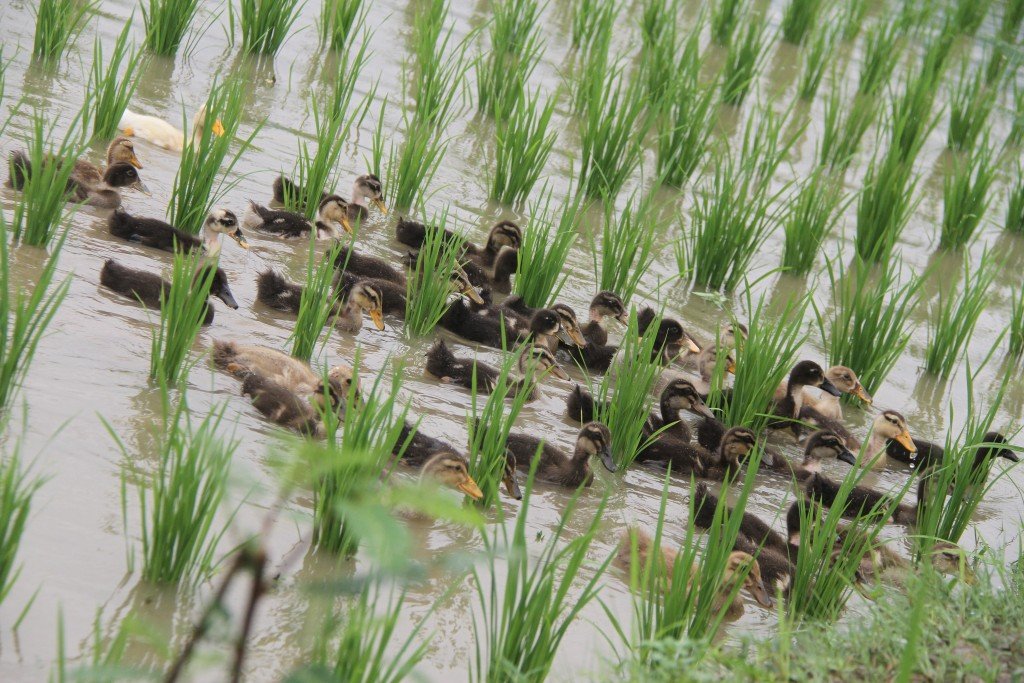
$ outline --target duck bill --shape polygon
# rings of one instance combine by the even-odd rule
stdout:
[[[579,329],[575,326],[566,328],[566,333],[574,344],[578,347],[583,347],[587,344]]]
[[[237,310],[239,306],[229,288],[226,287],[216,293],[216,296],[228,306],[233,309]]]
[[[708,406],[702,402],[694,404],[692,410],[697,414],[703,417],[710,419],[714,419],[714,414]]]
[[[863,402],[868,405],[873,405],[873,399],[871,395],[866,392],[862,385],[858,383],[855,387],[851,393]]]
[[[684,347],[690,352],[696,354],[700,353],[701,349],[694,339],[687,334],[684,337]]]
[[[1019,456],[1013,451],[1007,448],[1004,448],[1000,450],[999,456],[1014,463],[1020,462]]]
[[[598,454],[604,467],[610,472],[617,472],[617,466],[613,460],[611,452],[609,448],[605,447]]]
[[[895,437],[895,440],[908,451],[911,453],[916,453],[918,449],[914,443],[910,434],[907,430],[905,430]]]
[[[373,309],[368,312],[370,317],[373,323],[378,331],[383,331],[385,328],[382,311],[379,309]]]
[[[470,300],[479,305],[484,305],[485,302],[475,287],[465,281],[461,290],[461,293],[468,297]]]
[[[750,593],[758,604],[763,607],[770,609],[774,607],[774,601],[768,592],[762,581],[755,581],[750,587]]]
[[[620,323],[628,326],[629,320],[629,315],[627,311],[623,311],[613,318]]]
[[[233,232],[228,235],[242,248],[247,250],[249,249],[249,245],[241,230],[237,229]]]
[[[147,196],[152,196],[152,194],[148,188],[140,178],[129,186]]]
[[[503,481],[507,494],[515,500],[522,500],[523,496],[522,492],[516,477],[514,468],[510,467],[506,469]]]
[[[383,200],[383,199],[378,198],[372,200],[375,206],[380,210],[382,214],[386,215],[388,214],[388,210]]]
[[[821,390],[833,396],[838,397],[842,395],[838,388],[829,380],[825,379],[820,386]]]
[[[550,373],[556,377],[563,380],[570,380],[570,377],[560,365],[554,364],[549,367]]]
[[[467,476],[466,480],[457,485],[457,489],[474,500],[480,500],[485,496],[478,485],[472,477]]]
[[[857,464],[856,456],[848,449],[844,449],[844,451],[838,455],[838,460],[839,460],[852,466],[856,466]]]
[[[731,374],[735,374],[736,372],[736,366],[735,362],[730,360],[728,364],[726,369],[727,373]]]
[[[347,234],[354,234],[354,230],[350,221],[347,216],[342,216],[338,222]]]
[[[212,134],[219,137],[225,135],[225,129],[221,120],[216,118],[211,128]]]
[[[129,159],[129,163],[136,168],[142,170],[143,166],[134,152],[132,152]]]

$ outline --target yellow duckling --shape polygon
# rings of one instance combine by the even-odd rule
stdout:
[[[484,495],[477,483],[469,473],[467,459],[457,453],[444,451],[431,456],[424,464],[421,473],[421,479],[430,479],[442,485],[455,489],[476,500],[482,499]]]
[[[157,117],[137,113],[126,109],[119,123],[119,127],[125,136],[139,138],[170,151],[180,152],[184,149],[185,137],[183,132],[171,124]],[[193,144],[197,144],[203,134],[206,121],[206,110],[204,104],[194,117],[192,127],[192,138]],[[215,136],[220,136],[224,134],[225,130],[221,121],[217,119],[213,123],[210,129]]]

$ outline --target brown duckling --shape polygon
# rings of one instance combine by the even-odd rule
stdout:
[[[318,437],[323,436],[323,425],[320,414],[309,400],[272,380],[256,373],[246,371],[242,385],[242,394],[251,397],[253,405],[268,419],[275,423],[304,435]],[[323,392],[322,386],[319,394],[322,398]]]
[[[535,478],[572,488],[591,485],[594,476],[589,465],[590,458],[596,455],[610,472],[616,472],[616,467],[611,455],[611,436],[607,427],[600,423],[592,422],[583,426],[577,436],[574,453],[570,456],[542,439],[517,433],[509,434],[507,449],[515,458],[518,469],[529,471],[535,453],[540,459]]]
[[[788,556],[789,546],[784,536],[754,514],[744,510],[738,532],[756,545],[771,549],[784,554]],[[708,530],[712,525],[716,510],[721,503],[719,498],[711,492],[706,483],[699,481],[694,493],[694,523],[697,528]],[[727,513],[730,517],[734,513],[733,508],[727,506]]]
[[[886,512],[893,507],[894,499],[889,495],[859,484],[850,490],[842,510],[842,517],[854,519]],[[809,498],[827,507],[834,507],[842,484],[820,474],[815,473],[810,475],[804,484],[804,491]],[[901,502],[896,505],[891,514],[890,520],[895,524],[907,525],[915,523],[917,518],[917,507]]]
[[[520,296],[511,296],[504,301],[499,310],[500,314],[506,317],[511,327],[518,330],[528,327],[533,317],[540,311],[545,309],[528,307]],[[556,303],[547,308],[558,316],[560,333],[565,334],[572,343],[578,346],[583,346],[586,342],[583,336],[575,313],[571,307],[562,303]],[[558,336],[550,336],[543,341],[546,348],[552,353],[557,353],[559,342]]]
[[[338,250],[335,259],[335,269],[340,272],[349,273],[359,278],[366,279],[377,279],[389,281],[404,288],[406,284],[406,276],[404,271],[395,267],[385,259],[371,256],[361,253],[343,244],[338,246]]]
[[[352,197],[351,202],[338,197],[345,206],[345,212],[349,225],[348,231],[351,232],[351,225],[365,218],[368,214],[368,203],[373,203],[383,214],[387,214],[387,209],[383,200],[381,180],[374,174],[365,174],[356,178],[353,184]],[[275,179],[272,187],[273,193],[273,200],[276,205],[285,205],[285,191],[293,197],[302,196],[302,188],[289,179],[282,175]],[[322,191],[320,198],[321,203],[331,195]]]
[[[604,318],[612,318],[624,325],[628,325],[629,315],[621,298],[613,292],[606,290],[597,293],[591,301],[589,308],[588,323],[581,328],[581,333],[586,343],[601,346],[608,344],[608,333],[603,324]]]
[[[87,177],[77,178],[73,174],[67,179],[66,196],[68,202],[80,203],[103,209],[114,209],[120,206],[122,201],[120,188],[135,189],[148,195],[149,191],[141,179],[137,170],[131,163],[118,162],[109,166],[98,181],[91,180]],[[17,189],[23,189],[26,181],[32,174],[31,162],[26,154],[20,150],[10,154],[8,186]]]
[[[494,267],[500,253],[506,248],[518,251],[522,243],[522,232],[518,225],[510,221],[504,220],[495,224],[490,230],[485,244],[482,248],[470,242],[466,242],[465,253],[466,257],[482,267],[489,268]]]
[[[357,334],[362,327],[362,314],[365,312],[378,330],[384,330],[382,296],[379,289],[371,283],[359,282],[348,290],[346,299],[335,304],[334,325],[341,331],[351,334]],[[298,314],[300,307],[303,287],[289,281],[281,274],[273,270],[266,270],[257,276],[257,301],[277,310]]]
[[[128,163],[140,171],[143,167],[136,154],[133,142],[128,137],[118,136],[108,146],[105,157],[107,167],[120,163]],[[77,159],[74,163],[71,178],[80,184],[87,186],[93,186],[104,182],[104,169],[83,159]]]
[[[707,463],[707,467],[704,475],[706,478],[722,480],[740,468],[742,460],[757,446],[757,435],[747,427],[732,427],[724,433],[720,444],[711,461]]]
[[[157,275],[146,271],[129,268],[112,259],[106,261],[100,272],[100,283],[104,286],[134,300],[139,301],[146,307],[158,311],[172,284]],[[209,280],[210,287],[203,299],[207,298],[203,325],[210,325],[214,318],[214,310],[208,299],[210,295],[220,299],[232,309],[237,309],[238,305],[234,298],[223,270],[212,265],[204,265],[194,275],[196,281]],[[210,270],[214,270],[212,277],[208,274]]]
[[[929,461],[942,462],[941,448],[926,441],[914,439],[910,434],[906,419],[895,410],[884,410],[874,419],[869,439],[865,447],[860,450],[858,464],[878,469],[883,468],[888,464],[888,458],[893,457],[897,460],[910,463],[917,461],[919,446],[930,452],[922,458]],[[900,449],[890,448],[892,442],[901,447]],[[935,449],[939,449],[939,453],[934,453]]]
[[[679,322],[671,318],[661,318],[659,325],[659,334],[663,341],[664,347],[663,351],[666,364],[688,353],[699,353],[701,349],[694,338],[685,330]],[[652,307],[645,307],[637,313],[638,333],[643,337],[649,328],[659,316]]]
[[[491,394],[501,374],[499,369],[473,359],[456,357],[443,340],[439,340],[428,350],[426,368],[427,372],[442,381],[472,390],[475,378],[476,391],[481,394]],[[527,375],[534,373],[534,381],[529,383],[529,394],[527,400],[532,401],[539,397],[535,381],[548,372],[562,379],[568,379],[568,375],[561,368],[547,349],[541,346],[534,345],[523,350],[518,357],[518,369],[524,379],[510,379],[510,390],[508,398],[513,398],[521,391],[527,388]]]
[[[421,478],[434,480],[443,485],[459,491],[475,500],[481,500],[484,495],[477,483],[469,474],[469,463],[465,457],[455,452],[438,452],[433,455],[423,464]]]
[[[234,213],[227,209],[217,208],[210,212],[203,224],[201,238],[181,230],[159,219],[135,217],[120,209],[115,210],[109,218],[108,227],[111,234],[126,240],[139,243],[145,246],[168,251],[182,251],[187,252],[197,249],[203,249],[208,256],[214,257],[221,252],[221,235],[227,235],[243,248],[248,250],[248,244],[238,225],[238,221]]]
[[[251,200],[249,210],[242,219],[247,227],[276,235],[283,238],[308,238],[315,229],[317,239],[336,238],[339,233],[334,225],[340,225],[346,233],[352,234],[353,230],[348,217],[347,202],[336,195],[329,195],[320,202],[316,220],[313,224],[302,214],[284,210],[267,208]]]
[[[323,394],[323,376],[311,368],[308,363],[277,349],[240,343],[228,340],[214,340],[212,354],[214,365],[242,379],[251,372],[271,380],[300,395]],[[332,393],[345,400],[353,389],[357,399],[359,395],[358,381],[352,368],[346,365],[336,365],[328,371],[328,380]]]
[[[525,341],[529,340],[547,342],[548,338],[556,336],[561,329],[560,318],[555,312],[548,309],[542,309],[533,315],[527,328],[515,329],[501,316],[497,317],[472,311],[466,301],[456,299],[441,318],[440,326],[468,340],[496,348],[511,347],[519,340]]]
[[[773,401],[772,412],[779,419],[772,422],[770,426],[792,429],[795,436],[799,436],[799,424],[798,420],[803,401],[804,387],[816,387],[829,394],[837,397],[841,395],[838,389],[825,377],[824,371],[819,364],[813,361],[805,360],[797,363],[790,372],[784,396],[779,400]]]

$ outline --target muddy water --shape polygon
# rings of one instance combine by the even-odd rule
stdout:
[[[153,270],[167,270],[167,256],[109,238],[102,213],[83,208],[70,221],[70,235],[60,261],[60,274],[72,278],[70,292],[41,347],[22,395],[31,415],[23,429],[17,420],[4,445],[9,450],[18,439],[46,482],[36,499],[22,551],[23,573],[0,613],[0,680],[41,680],[56,655],[58,613],[62,615],[71,657],[87,647],[98,609],[108,634],[127,615],[151,620],[159,632],[185,633],[195,597],[161,594],[139,584],[126,556],[120,497],[122,478],[132,482],[154,464],[149,427],[159,418],[159,400],[147,381],[150,319],[142,309],[98,287],[98,271],[105,257]],[[308,89],[319,85],[324,68],[313,27],[319,2],[306,5],[291,37],[272,66],[241,58],[224,38],[224,17],[197,39],[191,57],[149,62],[131,108],[175,121],[198,108],[215,73],[228,70],[245,73],[253,85],[241,135],[266,118],[266,124],[237,168],[225,204],[241,214],[249,197],[266,202],[274,174],[291,168],[298,133],[309,134]],[[311,513],[309,496],[297,496],[267,540],[273,566],[283,572],[281,590],[267,598],[258,621],[249,679],[274,680],[302,657],[310,608],[322,603],[301,588],[307,579],[323,575],[324,568],[303,553]],[[33,3],[14,1],[0,9],[0,38],[9,67],[4,113],[22,96],[64,126],[80,105],[95,33],[109,46],[133,10],[130,2],[104,1],[99,15],[53,73],[29,66]],[[224,402],[241,443],[233,462],[231,498],[242,505],[228,544],[258,529],[276,490],[274,433],[242,396],[237,382],[200,363],[190,376],[189,402],[200,413]],[[392,357],[408,361],[403,393],[429,433],[464,441],[468,396],[424,376],[421,356],[431,340],[405,341],[399,323],[381,333],[367,328],[354,338],[333,336],[319,360],[331,364],[350,359],[361,347],[364,367],[377,372]],[[215,337],[285,348],[291,320],[255,304],[255,276],[268,265],[282,268],[296,279],[303,273],[304,245],[253,234],[249,253],[227,244],[221,259],[241,308],[235,312],[218,305],[216,324],[201,333],[196,350],[205,351]],[[467,106],[451,128],[447,155],[433,182],[428,212],[449,204],[458,228],[478,239],[497,218],[524,216],[487,202],[485,177],[493,156],[493,127]],[[876,396],[876,405],[904,411],[916,435],[941,441],[949,424],[958,425],[966,408],[963,369],[950,383],[937,383],[921,372],[927,305],[915,312],[913,340]],[[899,246],[908,270],[936,267],[925,304],[934,304],[942,283],[959,281],[959,258],[934,255],[941,212],[941,174],[947,162],[944,116],[918,159],[922,199]],[[561,79],[569,64],[569,0],[553,0],[542,13],[546,53],[533,79],[547,93],[557,94],[557,141],[545,181],[561,199],[579,142]],[[685,225],[693,194],[664,190],[663,248],[643,282],[640,299],[660,302],[705,341],[728,314],[672,279],[676,272],[671,243],[680,226],[671,216],[680,209]],[[569,526],[578,530],[606,487],[610,495],[604,528],[592,553],[595,563],[613,548],[618,530],[627,522],[651,523],[657,511],[663,477],[656,471],[637,469],[616,477],[600,470],[595,489],[582,497],[583,515]],[[1001,230],[1006,200],[1001,180],[973,254],[990,244],[1007,256],[1003,272],[967,352],[973,366],[979,364],[1007,322],[1011,288],[1019,285],[1024,243]],[[397,102],[413,11],[398,0],[382,0],[369,6],[370,60],[357,85],[361,96],[379,79],[379,93]],[[427,629],[437,632],[422,670],[431,679],[462,678],[472,654],[471,591],[466,582],[453,599],[431,615]],[[963,542],[968,547],[1011,545],[1019,535],[1021,474],[1015,472],[992,489]],[[593,604],[570,631],[555,668],[558,678],[590,678],[614,654],[600,634],[609,628],[601,609]],[[563,418],[563,399],[571,384],[553,379],[544,386],[544,397],[524,410],[519,427],[570,448],[577,429]],[[178,157],[140,141],[137,145],[152,198],[129,193],[125,203],[132,213],[160,216],[167,204]],[[587,230],[599,230],[599,212],[595,209],[565,267],[570,275],[562,298],[583,313],[595,287]],[[821,129],[821,100],[795,111],[810,123],[775,179],[777,186],[805,175],[812,166]],[[758,85],[759,95],[793,99],[800,58],[792,46],[776,45]],[[479,551],[479,538],[450,524],[417,526],[423,553]],[[345,149],[340,190],[365,169],[377,104]],[[413,587],[401,628],[405,633],[454,579],[443,572]],[[568,499],[566,492],[542,488],[530,513],[530,536],[551,531]],[[752,510],[773,519],[791,495],[784,480],[765,474],[752,497]],[[783,302],[791,294],[812,290],[826,306],[821,281],[772,276],[760,283],[755,293]],[[450,19],[458,39],[482,25],[490,13],[489,3],[453,2]],[[387,222],[366,225],[359,247],[374,254],[399,257]],[[852,206],[823,248],[831,256],[849,259],[855,223]],[[631,603],[620,577],[612,572],[601,595],[627,625]],[[752,604],[730,633],[769,633],[775,617]],[[1018,423],[1024,403],[1024,383],[1014,380],[996,425],[1005,428]],[[778,265],[783,235],[777,229],[755,260],[751,280]],[[842,86],[855,87],[860,43],[841,49]],[[858,189],[874,143],[872,129],[846,179],[850,191]],[[688,486],[680,480],[671,484],[669,519],[685,520]],[[24,248],[14,253],[18,275],[31,282],[39,268],[39,254]],[[1018,372],[998,355],[976,382],[983,391],[994,387],[1000,372]],[[736,136],[755,98],[749,98],[746,110],[722,110],[722,134]],[[992,139],[1004,139],[1010,121],[1006,98],[992,119]],[[1,143],[3,155],[15,148],[27,124],[19,114]],[[107,433],[105,419],[142,458],[124,459]],[[804,356],[824,361],[822,345],[809,319]],[[882,487],[904,483],[906,472],[888,471],[871,477]],[[633,44],[634,21],[622,19],[618,48]],[[651,176],[652,151],[624,194]],[[865,430],[873,415],[854,409],[847,412],[854,427]],[[8,629],[36,591],[35,602],[16,635]],[[394,105],[384,113],[387,130],[398,130],[402,112]],[[153,662],[157,650],[141,646],[131,649],[132,659]],[[135,542],[140,530],[131,504],[126,534]],[[768,17],[777,24],[783,3],[770,3]],[[207,2],[200,19],[208,20],[221,3]],[[683,538],[679,524],[667,530],[673,543]],[[730,303],[741,319],[746,315],[739,297]],[[3,208],[10,211],[14,196],[2,190]],[[697,3],[689,3],[684,16],[693,22]],[[780,447],[796,456],[793,442],[779,441]],[[723,55],[712,46],[708,58],[718,63]],[[494,363],[498,356],[483,350],[479,357]],[[505,501],[506,512],[514,513],[519,505]]]

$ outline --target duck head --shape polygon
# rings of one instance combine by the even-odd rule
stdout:
[[[349,294],[349,300],[368,315],[377,329],[381,331],[385,329],[383,318],[382,293],[378,286],[368,282],[360,281],[353,286]]]
[[[321,221],[329,225],[332,223],[340,224],[346,233],[353,234],[353,229],[348,217],[349,203],[338,195],[328,195],[321,200],[318,209],[318,216]]]
[[[692,382],[684,378],[678,378],[669,383],[663,391],[661,397],[661,401],[663,405],[667,404],[675,413],[685,410],[709,418],[713,418],[713,414],[701,398]]]
[[[118,162],[109,166],[104,173],[104,181],[109,187],[116,188],[125,188],[137,190],[150,197],[151,193],[143,182],[137,170],[131,163],[123,162]]]
[[[711,345],[704,348],[698,357],[698,369],[701,376],[705,381],[709,381],[714,374],[714,372],[719,362],[724,362],[726,372],[734,374],[736,370],[735,360],[725,347],[720,345]]]
[[[806,471],[820,472],[822,460],[834,458],[851,465],[856,465],[856,457],[845,445],[842,439],[832,431],[826,430],[820,430],[811,435],[808,439],[805,448],[803,466]]]
[[[861,384],[855,372],[851,369],[845,366],[832,366],[825,373],[826,379],[832,383],[841,393],[854,395],[867,405],[871,405],[873,401],[872,397],[868,394]]]
[[[733,321],[725,326],[720,335],[719,343],[727,349],[732,349],[736,348],[738,344],[747,338],[748,330],[746,326],[737,321]]]
[[[522,232],[518,225],[510,221],[500,221],[492,227],[489,232],[486,244],[486,250],[492,253],[496,253],[503,247],[510,247],[516,250],[520,248],[522,241]]]
[[[760,606],[771,609],[775,604],[764,584],[758,561],[748,553],[740,551],[734,551],[729,555],[723,577],[723,583],[728,586],[733,584],[737,577],[743,576],[742,588],[748,592]]]
[[[523,351],[519,357],[519,370],[524,376],[532,374],[536,377],[541,377],[549,372],[560,379],[569,380],[569,375],[563,370],[549,350],[543,346],[534,344]]]
[[[608,471],[615,472],[617,467],[612,458],[611,449],[611,436],[608,427],[598,422],[589,422],[579,432],[577,438],[577,452],[585,453],[588,457],[596,455]]]
[[[550,309],[540,309],[534,313],[530,320],[529,329],[530,333],[534,336],[556,336],[561,329],[561,319],[557,313]]]
[[[352,196],[355,204],[365,205],[367,201],[373,203],[383,214],[387,215],[387,208],[383,199],[381,180],[375,174],[365,174],[356,178],[354,182]]]
[[[204,222],[204,230],[208,231],[215,234],[224,234],[234,240],[244,249],[249,249],[248,243],[239,227],[237,217],[232,211],[222,208],[217,208],[211,211]],[[219,247],[219,238],[216,243]]]
[[[128,137],[122,136],[117,136],[110,144],[107,150],[107,165],[109,166],[119,162],[128,163],[138,169],[142,169],[143,167],[136,154],[133,142]]]
[[[453,452],[439,452],[431,457],[423,466],[421,478],[434,480],[441,484],[457,490],[477,501],[485,496],[475,480],[470,476],[468,462],[465,457]]]
[[[516,474],[517,462],[515,454],[507,448],[502,482],[505,487],[507,494],[515,500],[522,500],[523,496]]]
[[[592,300],[589,309],[589,317],[592,322],[600,322],[606,317],[610,317],[618,321],[623,324],[628,324],[629,315],[620,297],[611,291],[606,290],[598,292]]]
[[[226,305],[233,309],[238,309],[238,304],[234,298],[225,273],[222,268],[216,268],[212,265],[207,265],[196,272],[196,276],[201,282],[211,268],[215,270],[210,281],[210,286],[209,295],[217,297]]]
[[[567,305],[560,303],[555,303],[550,309],[558,315],[560,328],[576,346],[580,347],[585,346],[586,342],[583,336],[575,313],[572,308]]]
[[[898,443],[910,453],[912,460],[916,459],[917,448],[913,441],[907,425],[906,419],[899,413],[893,410],[885,410],[877,416],[873,422],[872,433],[887,441],[892,440]]]
[[[827,379],[823,370],[819,364],[813,361],[805,360],[797,363],[792,369],[789,376],[789,386],[793,388],[800,386],[808,386],[817,387],[829,394],[835,396],[840,396],[841,392]]]
[[[976,452],[976,458],[983,460],[986,459],[1000,457],[1015,463],[1020,461],[1019,456],[1009,447],[1007,438],[1001,433],[994,431],[988,431],[984,437],[984,445],[980,446]]]
[[[457,264],[450,277],[450,282],[453,293],[463,295],[470,299],[473,303],[479,306],[485,306],[487,303],[475,286],[471,282],[465,270]]]
[[[733,468],[738,468],[742,459],[744,459],[757,444],[757,436],[751,429],[744,427],[733,427],[726,431],[722,438],[719,448],[722,461],[726,463]]]

